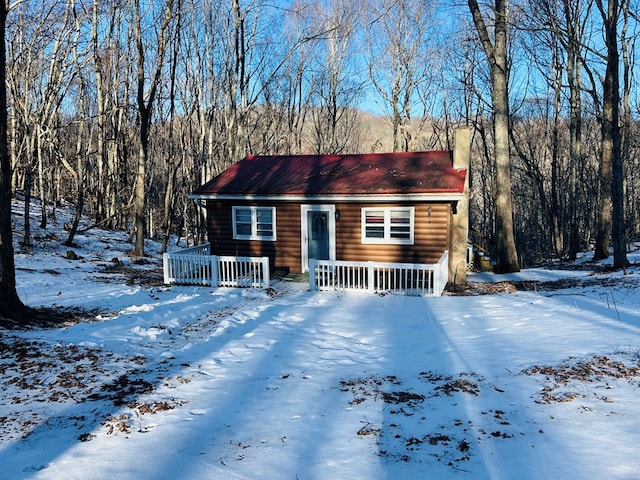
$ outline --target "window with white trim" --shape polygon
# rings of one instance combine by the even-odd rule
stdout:
[[[248,206],[244,207],[232,207],[233,217],[233,238],[245,240],[261,240],[276,241],[275,220],[275,207],[265,207]]]
[[[414,207],[383,207],[379,208],[362,208],[362,244],[405,244],[412,245],[414,242]]]

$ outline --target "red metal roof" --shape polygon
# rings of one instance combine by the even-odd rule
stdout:
[[[200,197],[236,195],[241,196],[289,195],[302,196],[345,195],[456,194],[463,193],[466,170],[452,169],[452,151],[433,151],[428,152],[414,152],[346,155],[249,156],[194,191],[193,196]]]

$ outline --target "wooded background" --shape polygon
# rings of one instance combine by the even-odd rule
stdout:
[[[466,124],[473,128],[471,223],[476,241],[490,247],[496,244],[496,177],[491,66],[467,3],[402,0],[321,0],[315,1],[241,0],[24,0],[11,3],[6,24],[9,125],[13,194],[41,198],[40,225],[43,229],[62,201],[75,206],[78,216],[64,241],[72,246],[81,212],[103,227],[129,230],[137,254],[144,254],[144,237],[163,238],[165,249],[171,233],[198,243],[205,232],[202,212],[187,194],[247,154],[354,153],[451,148],[454,128]],[[522,266],[557,257],[574,258],[579,251],[592,247],[612,211],[612,196],[617,170],[623,180],[624,240],[640,238],[640,150],[637,119],[640,107],[637,72],[638,2],[628,0],[514,0],[500,17],[499,2],[480,5],[490,40],[496,38],[495,18],[505,19],[512,212],[518,261]],[[603,129],[610,124],[606,88],[613,72],[619,75],[616,124],[620,133],[620,162],[606,160]],[[26,249],[35,233],[27,220],[24,231],[15,232]],[[23,215],[30,217],[28,200]]]

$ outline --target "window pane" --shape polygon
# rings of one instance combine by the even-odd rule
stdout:
[[[366,239],[367,238],[384,238],[384,226],[367,226],[365,230]]]
[[[410,228],[409,226],[405,227],[400,227],[392,226],[390,232],[390,237],[393,238],[410,239]]]
[[[271,208],[256,208],[257,224],[257,237],[273,237],[273,212]]]
[[[257,226],[257,235],[260,237],[272,237],[273,235],[273,231],[272,224],[263,224],[259,223]]]
[[[365,220],[367,224],[384,224],[384,211],[369,211],[365,213],[366,218]]]
[[[411,239],[411,212],[408,210],[391,210],[390,215],[391,226],[390,227],[390,237],[397,239]]]
[[[410,212],[405,210],[392,210],[390,215],[392,224],[404,224],[409,225],[411,218]]]
[[[250,236],[251,234],[251,224],[249,223],[236,223],[236,231],[237,235]]]
[[[260,223],[273,223],[273,218],[272,211],[269,207],[269,209],[257,209],[257,222]]]
[[[327,215],[322,213],[312,213],[312,223],[311,234],[312,240],[324,240],[328,238]]]
[[[385,230],[384,226],[385,220],[385,212],[382,210],[371,210],[365,212],[365,237],[368,238],[383,239]]]
[[[235,222],[236,234],[240,236],[251,236],[251,228],[252,220],[251,209],[245,208],[236,208],[235,211]]]
[[[239,223],[251,223],[251,210],[249,209],[236,209],[235,212],[236,218],[236,222]]]

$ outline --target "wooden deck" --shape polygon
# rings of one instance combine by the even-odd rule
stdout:
[[[446,286],[448,279],[448,252],[445,252],[436,264],[424,264],[369,262],[313,260],[309,272],[309,280],[310,290],[323,291],[366,291],[374,293],[389,293],[411,296],[440,296]],[[269,257],[247,257],[210,255],[210,246],[206,244],[173,253],[164,253],[163,258],[164,282],[167,284],[196,285],[219,287],[268,288],[270,284]]]

